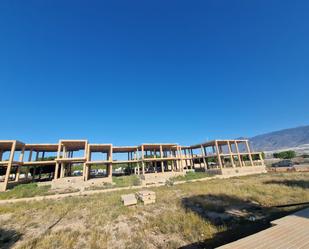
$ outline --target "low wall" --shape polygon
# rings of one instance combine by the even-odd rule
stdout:
[[[247,167],[243,167],[227,168],[222,168],[221,171],[221,175],[227,175],[231,176],[244,175],[254,174],[267,173],[266,168],[265,166],[245,166]]]
[[[106,183],[112,183],[112,178],[110,177],[106,177],[89,179],[88,181],[84,181],[83,178],[84,177],[79,176],[77,177],[67,177],[55,179],[51,182],[51,189],[67,189],[69,188],[83,190],[86,188],[93,186],[95,186]]]
[[[148,173],[140,176],[140,177],[142,181],[142,185],[156,184],[160,183],[164,183],[171,178],[179,176],[183,176],[187,173],[183,172],[163,172],[165,173],[159,172],[161,173]]]

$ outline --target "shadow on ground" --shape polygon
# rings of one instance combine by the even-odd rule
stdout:
[[[0,228],[0,248],[4,249],[8,249],[13,247],[16,242],[21,238],[22,234],[21,234],[14,230],[8,229],[6,229]]]
[[[211,222],[214,226],[220,226],[224,225],[227,229],[225,231],[218,233],[212,238],[181,247],[182,249],[205,248],[214,248],[239,239],[265,229],[271,226],[270,221],[289,214],[296,211],[285,211],[277,208],[263,207],[258,203],[233,196],[229,196],[224,194],[218,195],[200,195],[184,198],[182,200],[182,205],[186,210],[194,212],[204,219]]]
[[[308,189],[309,187],[309,181],[301,180],[269,180],[271,181],[266,181],[263,183],[268,184],[274,184],[285,185],[289,187],[299,187],[304,189]]]

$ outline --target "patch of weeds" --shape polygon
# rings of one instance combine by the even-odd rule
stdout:
[[[154,229],[154,232],[168,235],[173,234],[178,234],[182,238],[188,241],[198,241],[206,238],[210,238],[213,233],[217,231],[216,227],[211,224],[210,222],[205,219],[201,219],[200,216],[190,211],[186,211],[180,208],[175,209],[177,210],[167,210],[163,212],[158,216],[152,216],[148,218],[148,222],[147,227],[149,230]]]
[[[184,176],[178,176],[171,179],[174,181],[186,181],[191,180],[204,178],[212,176],[209,173],[205,172],[195,172],[189,171],[191,172],[187,172]]]
[[[86,188],[85,190],[99,190],[106,189],[110,189],[116,187],[111,183],[104,183],[100,185],[96,185],[92,186]]]
[[[124,187],[133,186],[137,186],[141,185],[141,181],[139,177],[136,175],[131,175],[127,176],[113,177],[113,182],[115,183],[115,187]]]
[[[51,232],[42,235],[29,241],[21,246],[20,249],[29,249],[33,248],[48,249],[69,248],[74,248],[78,241],[78,238],[80,234],[79,231],[73,231],[70,229],[62,229],[64,230],[59,230],[55,232]]]
[[[18,185],[12,189],[9,190],[5,192],[0,193],[0,199],[10,199],[17,198],[32,197],[42,195],[48,195],[50,194],[49,191],[51,187],[50,185],[40,186],[39,186],[35,183],[30,183],[26,184],[22,184]]]

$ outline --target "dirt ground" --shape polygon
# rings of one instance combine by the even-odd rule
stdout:
[[[48,200],[0,205],[0,248],[130,248],[212,248],[255,232],[269,226],[269,221],[304,207],[304,205],[285,207],[276,207],[285,204],[309,202],[309,173],[276,173],[214,180],[153,188],[157,196],[157,203],[145,206],[141,203],[132,207],[125,207],[121,204],[120,196],[125,193],[134,193],[134,190],[130,190],[79,197],[72,197],[59,200]]]

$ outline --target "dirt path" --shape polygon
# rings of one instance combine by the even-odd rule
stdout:
[[[69,197],[80,196],[85,196],[94,194],[111,192],[125,190],[131,190],[145,188],[149,188],[162,186],[166,185],[163,183],[159,183],[161,184],[154,184],[146,186],[140,185],[142,186],[133,186],[116,188],[97,190],[89,190],[77,192],[61,194],[50,195],[44,196],[38,196],[25,198],[13,199],[0,200],[0,205],[12,203],[23,202],[33,201],[52,200],[56,200]],[[214,179],[224,179],[228,178],[235,177],[235,175],[230,175],[226,176],[220,175],[216,175],[216,176],[190,180],[184,181],[180,181],[174,182],[174,185],[182,184],[190,182],[206,181]],[[236,176],[240,176],[242,175],[238,175]]]

